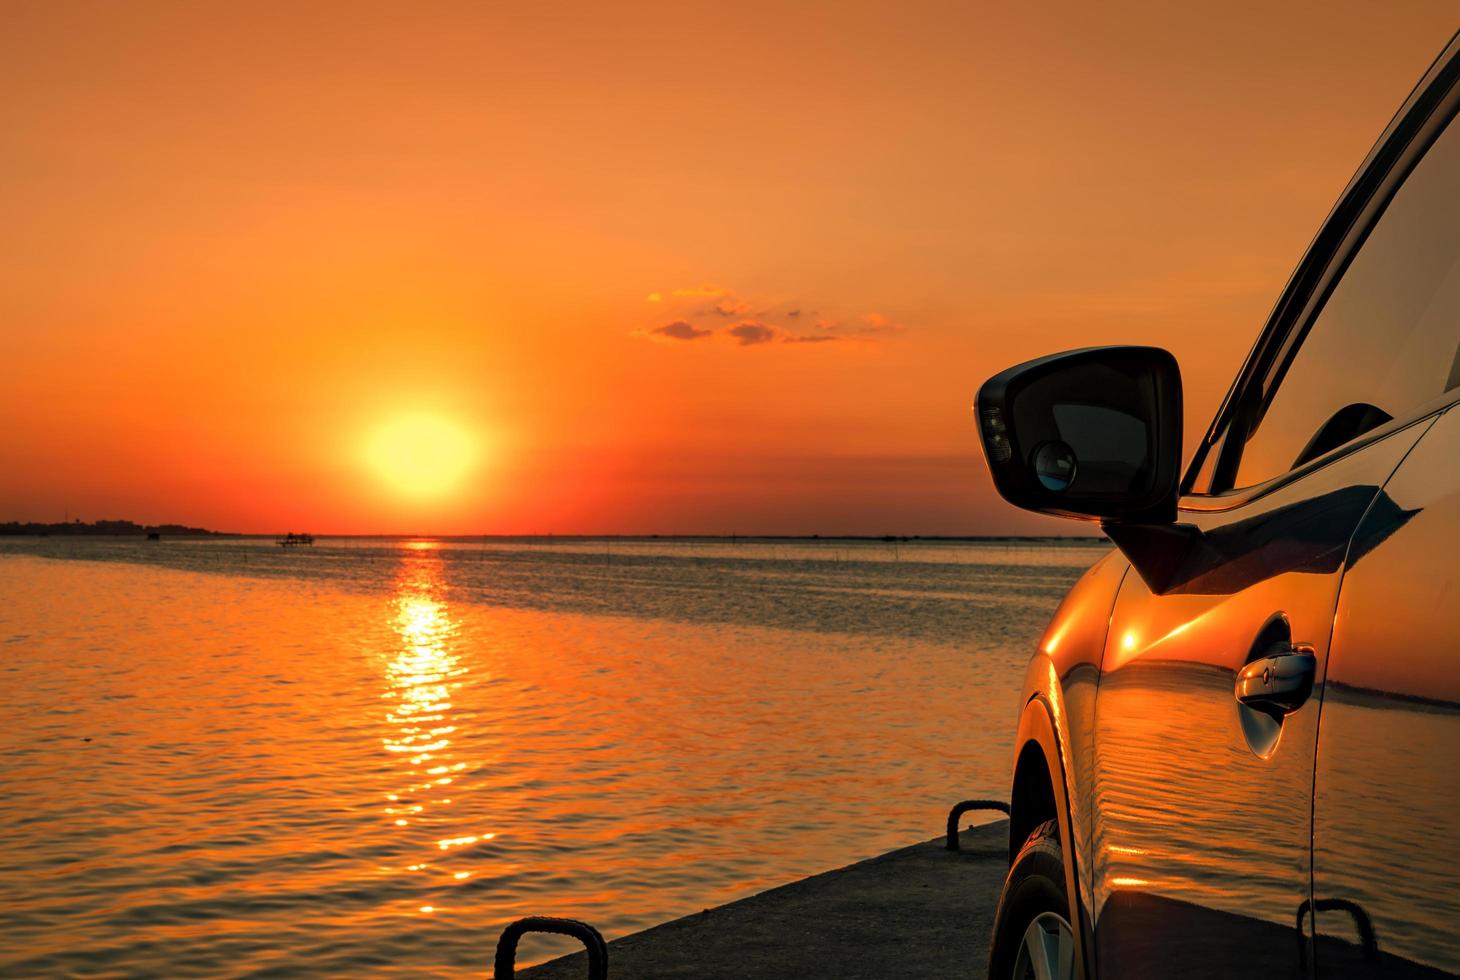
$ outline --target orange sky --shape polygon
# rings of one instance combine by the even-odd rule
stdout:
[[[984,533],[1081,530],[1016,513],[992,498],[968,408],[979,381],[1006,364],[1062,348],[1114,342],[1160,343],[1177,353],[1187,380],[1190,436],[1201,431],[1305,244],[1379,131],[1456,27],[1452,3],[1221,6],[1223,17],[1159,5],[1010,12],[1007,4],[695,4],[680,1],[622,9],[612,4],[8,4],[0,14],[0,323],[5,351],[0,407],[0,519],[127,518],[253,531],[496,533]],[[413,493],[370,456],[382,429],[425,414],[462,435],[469,459],[440,493]]]

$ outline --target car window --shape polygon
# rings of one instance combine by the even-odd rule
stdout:
[[[1415,408],[1460,384],[1460,166],[1460,126],[1450,125],[1424,155],[1387,207],[1313,323],[1266,406],[1252,406],[1247,439],[1237,465],[1235,487],[1251,486],[1277,476]]]

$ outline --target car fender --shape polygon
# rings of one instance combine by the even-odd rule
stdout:
[[[1094,714],[1103,654],[1115,599],[1130,565],[1118,552],[1111,552],[1094,564],[1069,591],[1054,616],[1027,668],[1016,739],[1010,798],[1010,860],[1032,829],[1047,819],[1056,819],[1066,859],[1066,887],[1071,903],[1069,922],[1076,923],[1077,960],[1088,965],[1084,975],[1092,976],[1091,904],[1093,880],[1089,855],[1093,794],[1092,790]]]

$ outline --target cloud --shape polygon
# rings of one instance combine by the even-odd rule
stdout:
[[[773,327],[753,321],[746,321],[731,328],[727,331],[729,335],[736,338],[741,346],[749,346],[767,343],[777,339],[778,331]]]
[[[860,315],[848,320],[819,318],[814,321],[814,329],[822,334],[839,338],[854,339],[870,342],[905,332],[905,327],[883,315],[874,312]]]
[[[700,329],[685,321],[676,321],[651,331],[651,333],[679,340],[690,341],[710,336],[713,331],[706,329]]]
[[[743,316],[751,311],[751,305],[737,300],[728,300],[722,299],[714,304],[712,311],[716,314],[723,317],[730,317]]]
[[[870,336],[898,334],[905,332],[905,326],[875,312],[870,312],[863,315],[861,319],[863,325],[849,332]]]
[[[740,348],[774,343],[824,345],[836,340],[846,347],[876,345],[905,333],[908,327],[890,317],[861,308],[862,312],[797,296],[783,297],[741,294],[730,288],[708,284],[670,289],[662,288],[646,294],[646,300],[657,312],[651,315],[651,321],[667,325],[633,330],[633,335],[654,340],[689,341],[724,337]]]

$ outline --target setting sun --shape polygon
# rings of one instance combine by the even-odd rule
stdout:
[[[419,498],[438,498],[459,486],[477,462],[478,440],[464,427],[449,419],[429,413],[414,413],[393,418],[373,432],[366,443],[366,459],[371,469],[392,489],[403,494]]]

